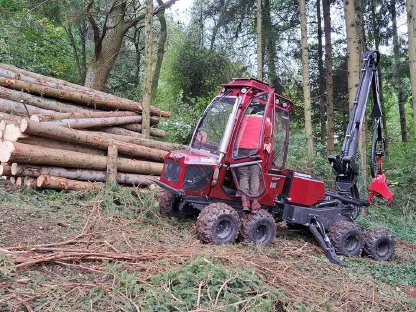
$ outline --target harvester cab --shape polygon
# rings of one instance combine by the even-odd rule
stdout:
[[[160,209],[164,214],[181,218],[197,213],[197,230],[199,238],[206,243],[221,244],[232,243],[238,239],[264,245],[270,245],[276,234],[276,221],[284,221],[290,226],[301,226],[310,230],[330,260],[340,265],[346,265],[335,253],[347,256],[357,256],[364,252],[376,260],[389,260],[394,252],[394,240],[388,232],[379,229],[364,231],[353,222],[362,208],[368,205],[368,201],[359,199],[356,183],[358,170],[354,160],[369,90],[373,85],[373,97],[378,96],[377,75],[378,52],[366,53],[354,108],[341,155],[328,158],[336,174],[337,191],[325,191],[324,181],[312,175],[287,169],[285,165],[289,138],[289,112],[295,107],[292,101],[276,93],[274,89],[258,80],[239,78],[223,85],[221,90],[208,106],[198,122],[188,148],[168,153],[165,158],[163,171],[158,184],[165,190],[160,198]],[[391,198],[381,167],[384,143],[381,130],[381,122],[376,123],[376,138],[373,142],[372,158],[377,164],[372,163],[374,177],[370,197],[384,195]],[[380,121],[381,111],[375,119]]]

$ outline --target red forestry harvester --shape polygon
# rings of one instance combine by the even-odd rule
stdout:
[[[373,196],[381,196],[391,202],[392,196],[381,169],[384,146],[381,124],[381,115],[377,66],[380,56],[378,51],[365,52],[360,79],[341,154],[328,158],[336,177],[336,191],[326,190],[322,180],[312,175],[285,168],[289,134],[289,113],[294,107],[292,101],[276,93],[274,89],[257,80],[239,78],[222,85],[222,89],[207,108],[198,123],[189,146],[186,150],[172,151],[165,158],[163,171],[158,184],[165,190],[160,199],[160,211],[168,216],[185,217],[193,211],[199,212],[197,223],[198,236],[203,242],[217,244],[232,243],[238,239],[270,246],[276,234],[276,221],[285,221],[288,225],[308,227],[329,259],[338,265],[347,265],[337,257],[336,252],[346,256],[359,256],[362,252],[376,260],[389,260],[393,256],[395,243],[392,235],[381,229],[364,231],[354,223],[363,206],[368,206]],[[368,200],[360,200],[357,185],[358,167],[356,161],[357,148],[370,90],[373,98],[374,135],[371,156],[371,164],[373,179]]]

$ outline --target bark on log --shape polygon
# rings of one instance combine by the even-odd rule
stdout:
[[[120,111],[90,111],[88,112],[80,112],[60,113],[42,114],[36,115],[31,117],[37,117],[39,121],[47,121],[65,119],[91,118],[100,118],[111,117],[134,116],[138,116],[136,112]]]
[[[21,143],[38,146],[51,148],[55,149],[59,149],[78,152],[93,155],[98,155],[105,156],[106,152],[101,149],[97,149],[77,144],[67,142],[59,141],[49,138],[30,135],[26,138],[19,139],[18,142]]]
[[[43,95],[56,99],[69,101],[92,108],[100,107],[112,110],[142,111],[142,107],[140,103],[129,101],[123,98],[115,99],[107,95],[105,96],[98,94],[92,94],[63,90],[52,88],[38,84],[30,83],[19,80],[2,77],[0,77],[0,85],[17,90],[23,90],[34,94]],[[170,113],[154,107],[151,107],[151,113],[155,116],[166,117],[170,117]]]
[[[146,159],[158,161],[163,161],[166,152],[164,151],[129,143],[114,140],[112,137],[94,132],[83,131],[61,127],[44,123],[40,123],[27,119],[22,119],[20,126],[20,131],[24,133],[46,137],[50,137],[51,133],[53,133],[54,137],[59,140],[69,142],[77,143],[102,149],[107,150],[109,145],[115,145],[120,153],[131,156],[144,158]]]
[[[0,176],[10,176],[12,173],[12,166],[11,166],[7,164],[1,164],[0,167]]]
[[[117,147],[113,145],[110,145],[109,147],[108,145],[107,160],[106,181],[112,182],[116,182],[117,170],[117,162],[118,154]]]
[[[124,110],[137,111],[141,111],[141,104],[134,101],[96,90],[54,78],[45,76],[17,68],[16,67],[0,63],[0,67],[10,72],[10,77],[13,78],[29,82],[34,82],[45,87],[47,87],[59,90],[71,90],[74,92],[84,93],[85,94],[93,97],[97,100],[105,99],[109,102],[114,103],[119,103],[125,106],[133,108],[134,109],[126,109]],[[170,118],[170,112],[163,111],[157,108],[152,106],[151,109],[151,113],[156,116]],[[136,107],[140,107],[140,109],[136,109]],[[14,76],[12,72],[16,73]]]
[[[72,105],[41,97],[22,92],[10,89],[0,86],[0,98],[6,99],[17,102],[23,104],[34,106],[38,108],[46,110],[47,111],[36,113],[37,114],[45,114],[59,112],[86,112],[90,111],[90,110]]]
[[[107,162],[107,157],[103,156],[91,155],[75,152],[34,146],[15,142],[5,141],[0,144],[0,161],[5,162],[12,162],[45,165],[60,166],[72,168],[106,170]],[[117,165],[120,171],[124,172],[144,174],[155,175],[160,175],[163,167],[163,164],[144,161],[140,161],[123,158],[118,158]]]
[[[37,179],[30,177],[24,177],[23,181],[23,185],[29,188],[36,189],[37,187]]]
[[[25,104],[10,100],[2,98],[1,99],[1,94],[0,96],[0,112],[6,112],[4,113],[13,112],[19,115],[26,116],[36,114],[44,114],[53,112],[53,111],[40,108],[31,105]]]
[[[86,182],[68,179],[60,177],[48,176],[42,175],[37,178],[37,188],[45,188],[59,190],[87,190],[98,187],[103,183]]]
[[[113,134],[125,136],[128,136],[136,138],[144,138],[146,139],[142,134],[134,131],[129,130],[119,127],[106,127],[108,128],[103,128],[97,129],[100,131]]]
[[[67,119],[51,121],[44,122],[44,124],[48,124],[53,125],[75,129],[85,129],[92,128],[103,127],[128,124],[137,122],[141,122],[142,118],[141,116],[124,116],[120,117],[116,117],[94,118],[87,118],[71,119]]]
[[[120,127],[128,130],[137,132],[141,133],[142,129],[142,125],[140,124],[128,124],[120,126]],[[163,137],[167,134],[166,133],[164,130],[160,129],[150,128],[150,135],[156,137]]]
[[[75,169],[59,167],[41,166],[12,163],[10,167],[10,175],[32,177],[36,178],[42,175],[56,176],[71,179],[83,181],[102,182],[106,181],[106,172],[104,171],[81,169]],[[158,176],[142,175],[141,174],[125,173],[117,172],[116,179],[117,183],[122,184],[138,185],[147,186],[153,183],[155,179],[159,178]]]
[[[7,120],[15,122],[20,123],[20,122],[22,118],[23,117],[11,114],[4,113],[0,113],[0,120]]]

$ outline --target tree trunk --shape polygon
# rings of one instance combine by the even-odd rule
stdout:
[[[159,150],[124,142],[114,140],[111,136],[108,136],[103,133],[99,134],[93,132],[76,130],[37,122],[23,118],[20,125],[20,131],[25,134],[30,134],[49,138],[52,132],[55,139],[63,141],[82,144],[106,150],[110,144],[117,147],[120,153],[130,156],[143,158],[162,162],[167,152]]]
[[[318,81],[319,101],[320,128],[320,136],[321,142],[323,145],[327,137],[325,111],[325,80],[326,80],[324,67],[323,60],[323,41],[322,39],[323,35],[322,27],[321,6],[321,0],[316,0],[317,18],[317,26],[318,48],[318,69],[319,77]]]
[[[19,103],[19,107],[24,107],[23,104],[38,108],[44,112],[39,114],[53,113],[58,112],[87,112],[90,110],[68,104],[59,102],[41,97],[36,96],[22,92],[5,88],[0,85],[0,99],[5,99]],[[27,114],[26,110],[24,114]]]
[[[325,41],[325,57],[326,79],[326,89],[327,123],[327,149],[328,155],[332,155],[334,151],[334,105],[333,82],[333,73],[332,66],[333,68],[332,48],[331,27],[330,4],[330,0],[323,0],[322,6],[323,8],[324,23]]]
[[[11,176],[12,174],[12,166],[11,166],[8,164],[1,164],[0,167],[0,176]]]
[[[394,66],[395,68],[394,73],[397,98],[399,109],[400,121],[402,142],[407,142],[408,140],[406,119],[405,106],[405,99],[402,85],[403,83],[401,76],[400,46],[398,37],[397,22],[396,4],[396,0],[390,0],[390,11],[392,19],[393,42],[394,60]]]
[[[164,57],[165,49],[165,45],[167,37],[167,30],[166,19],[164,13],[166,12],[162,11],[157,14],[157,15],[160,25],[160,31],[158,43],[157,53],[157,57],[155,66],[153,74],[152,85],[152,95],[157,90],[158,86],[161,68]],[[158,4],[161,5],[163,4],[161,0],[158,0]]]
[[[310,161],[314,158],[313,155],[314,154],[313,149],[312,125],[311,116],[311,109],[310,86],[308,56],[307,28],[306,9],[305,0],[301,0],[300,3],[301,30],[301,39],[303,78],[304,107],[305,125],[305,129],[307,145],[308,159],[309,167],[311,167],[311,163]]]
[[[59,177],[49,176],[42,175],[37,178],[37,187],[39,188],[61,190],[87,190],[98,187],[102,183],[83,182]]]
[[[66,119],[58,120],[43,122],[43,124],[55,125],[56,126],[66,127],[74,129],[85,129],[110,126],[131,124],[142,121],[142,116],[136,116],[113,117],[93,118]]]
[[[411,0],[406,0],[407,10],[408,32],[409,57],[410,77],[411,81],[412,97],[412,102],[414,122],[414,136],[416,140],[416,6],[415,2]]]
[[[18,139],[18,142],[21,143],[38,146],[42,147],[46,147],[55,149],[59,149],[78,152],[87,154],[92,155],[100,155],[102,156],[107,155],[103,149],[98,149],[84,146],[80,144],[59,141],[54,138],[50,138],[30,135],[26,138],[22,138]]]
[[[257,29],[256,31],[257,39],[257,79],[261,81],[263,80],[263,49],[262,28],[262,0],[257,0],[257,10],[256,17],[257,21],[256,25]]]
[[[150,138],[150,107],[152,99],[152,63],[153,31],[152,25],[153,23],[153,0],[146,0],[145,3],[145,58],[145,78],[144,85],[143,106],[142,117],[143,115],[142,126],[142,133],[145,137]]]
[[[0,143],[0,161],[5,162],[11,161],[16,162],[43,165],[61,166],[65,167],[87,169],[106,170],[107,164],[107,157],[103,156],[91,155],[86,156],[86,154],[82,153],[40,147],[14,142],[7,141]],[[144,161],[140,161],[123,158],[118,158],[117,165],[120,171],[124,172],[154,175],[160,175],[163,167],[163,164]]]
[[[5,172],[11,172],[8,175],[31,177],[37,178],[42,175],[48,175],[83,181],[100,182],[106,181],[106,172],[104,171],[65,168],[59,167],[39,166],[33,165],[12,163],[12,165],[2,165],[7,167]],[[153,183],[157,176],[151,176],[128,173],[123,173],[117,172],[116,179],[117,183],[122,184],[130,184],[147,186]],[[0,174],[2,169],[0,168]]]

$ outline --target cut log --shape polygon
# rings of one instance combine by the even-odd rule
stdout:
[[[3,139],[3,130],[0,130],[0,141],[4,140]]]
[[[86,94],[93,97],[98,101],[104,99],[108,102],[115,103],[119,103],[123,105],[134,109],[125,109],[126,110],[141,111],[141,104],[128,99],[117,97],[117,96],[100,91],[94,90],[90,88],[71,83],[66,81],[38,74],[20,69],[10,65],[0,63],[0,67],[9,72],[4,77],[19,79],[31,83],[35,83],[47,87],[59,90],[72,90],[72,92],[77,92]],[[169,118],[170,116],[170,112],[163,111],[155,107],[151,106],[151,113],[157,116]],[[136,109],[137,106],[140,106],[140,109]],[[124,109],[120,107],[119,109]]]
[[[3,140],[6,140],[14,142],[21,138],[24,138],[28,136],[23,134],[22,134],[20,130],[20,126],[13,124],[7,124],[4,131],[3,136]]]
[[[1,164],[0,167],[0,176],[10,176],[12,173],[12,166],[11,166],[7,164]]]
[[[2,120],[0,122],[0,129],[1,131],[5,131],[6,127],[7,123],[6,125],[6,121]]]
[[[113,145],[109,145],[111,146],[108,146],[107,159],[106,181],[112,182],[116,182],[117,172],[117,162],[118,154],[117,147]]]
[[[19,143],[21,143],[38,146],[51,148],[55,149],[59,149],[78,152],[93,155],[100,155],[104,156],[107,153],[103,150],[85,146],[79,144],[60,141],[58,141],[55,139],[30,135],[26,138],[18,139]]]
[[[119,127],[106,127],[108,128],[103,128],[97,129],[100,131],[113,134],[125,136],[128,136],[136,138],[145,138],[141,133],[129,130]]]
[[[9,89],[4,87],[0,86],[0,98],[9,100],[17,102],[21,104],[31,105],[43,110],[36,113],[37,114],[46,114],[58,112],[86,112],[90,110],[83,108],[49,99],[33,95],[18,91]],[[27,115],[26,111],[23,115]]]
[[[0,113],[0,120],[7,120],[15,122],[20,123],[20,122],[22,118],[23,117],[11,114],[4,113]]]
[[[120,127],[128,130],[137,132],[141,134],[142,129],[142,125],[140,124],[126,124],[128,125],[124,125],[120,126]],[[163,137],[167,134],[166,133],[164,130],[160,129],[150,128],[150,135],[156,137]]]
[[[15,185],[18,186],[22,186],[23,182],[23,181],[22,177],[18,177],[17,176]]]
[[[45,86],[38,84],[30,83],[19,80],[2,77],[0,77],[0,85],[16,90],[23,90],[34,94],[43,95],[56,99],[69,101],[75,103],[81,104],[91,108],[99,107],[112,110],[119,110],[136,111],[140,112],[142,108],[141,104],[121,98],[115,99],[107,95],[101,95],[97,93],[92,94],[86,93],[80,93],[72,91],[62,90]],[[166,117],[170,117],[170,113],[166,112],[152,106],[151,113],[155,116]]]
[[[120,117],[115,117],[93,118],[88,118],[68,119],[58,120],[43,122],[44,124],[48,124],[53,125],[75,129],[85,129],[92,128],[103,127],[128,124],[137,122],[141,122],[142,118],[141,116],[122,116]]]
[[[0,144],[0,161],[5,162],[14,161],[12,162],[44,165],[61,166],[65,167],[87,169],[106,170],[107,164],[107,156],[89,155],[82,153],[34,146],[15,142],[6,141],[1,143]],[[118,169],[123,172],[156,175],[160,175],[163,165],[160,163],[156,163],[144,161],[140,161],[118,157],[117,164]]]
[[[138,116],[136,112],[120,111],[92,111],[88,112],[84,112],[62,113],[57,113],[45,114],[35,115],[31,117],[37,117],[39,121],[47,121],[65,119],[91,118],[100,118],[111,117],[134,116]]]
[[[34,189],[38,188],[37,187],[37,179],[30,177],[24,177],[23,181],[23,185],[26,187]]]
[[[16,175],[36,178],[42,175],[46,175],[62,177],[76,180],[85,181],[102,182],[106,181],[106,172],[104,171],[81,169],[75,169],[59,167],[41,166],[13,163],[10,168],[11,175],[16,176]],[[152,184],[155,179],[160,178],[157,176],[144,175],[129,173],[124,173],[118,172],[116,176],[116,181],[120,184],[140,185],[147,186]]]
[[[19,115],[25,116],[29,116],[33,114],[44,114],[53,112],[54,111],[42,109],[34,106],[17,102],[2,98],[0,98],[0,111],[3,112],[7,113],[8,112],[12,112]]]
[[[164,151],[129,143],[114,140],[111,136],[106,136],[103,132],[102,134],[94,132],[83,131],[61,127],[45,123],[39,123],[25,118],[21,121],[20,130],[23,133],[46,137],[50,137],[52,132],[55,139],[63,141],[77,143],[102,149],[107,150],[109,145],[113,145],[117,147],[118,151],[122,154],[130,156],[143,158],[158,161],[163,161],[166,152]]]
[[[10,177],[9,178],[9,182],[14,185],[16,184],[16,179],[17,177],[12,176]]]
[[[87,182],[72,180],[60,177],[48,176],[42,175],[37,178],[37,188],[45,188],[59,190],[87,190],[98,187],[103,184],[99,183]]]

